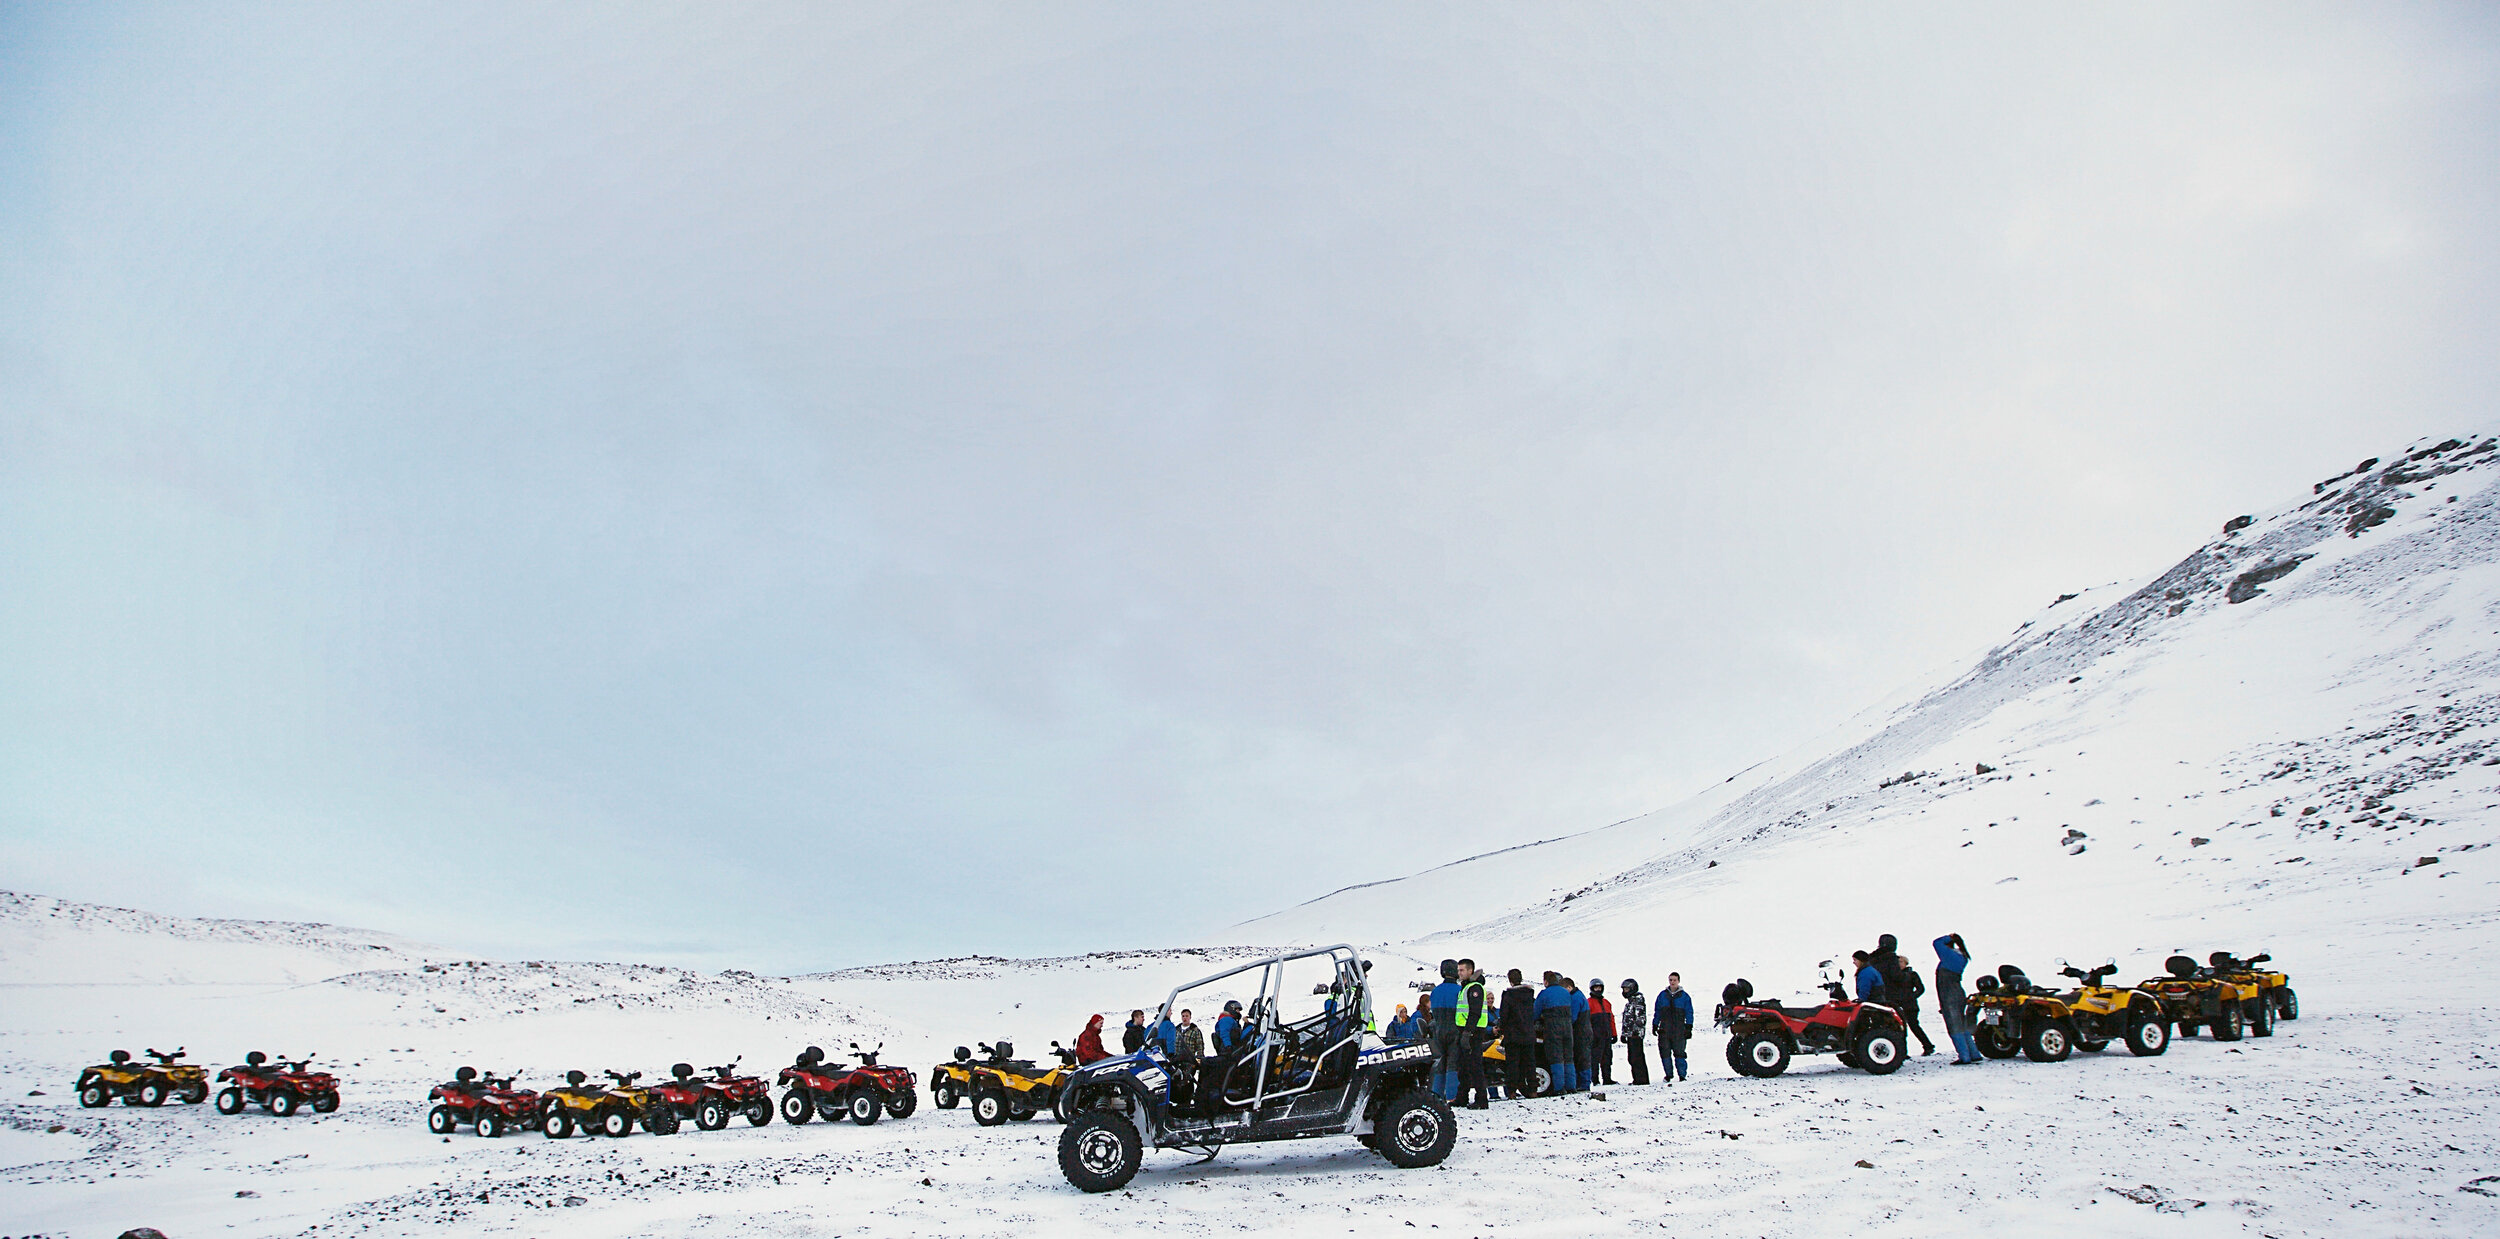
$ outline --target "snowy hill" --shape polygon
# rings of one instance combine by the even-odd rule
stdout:
[[[1963,931],[1986,965],[2114,956],[2136,976],[2174,949],[2271,949],[2299,985],[2305,1016],[2267,1039],[1953,1069],[1924,1056],[1880,1080],[1815,1058],[1772,1081],[1733,1078],[1704,1027],[1687,1084],[1513,1103],[1462,1118],[1459,1148],[1439,1171],[1399,1171],[1345,1139],[1234,1148],[1209,1165],[1157,1154],[1127,1192],[1083,1197],[1061,1181],[1049,1122],[988,1128],[930,1106],[900,1121],[562,1141],[430,1137],[421,1125],[426,1088],[463,1062],[548,1084],[568,1068],[646,1071],[736,1057],[767,1078],[801,1045],[886,1042],[886,1060],[924,1072],[953,1045],[1010,1036],[1029,1054],[1259,949],[1211,945],[1042,959],[956,958],[784,978],[615,963],[471,960],[363,930],[172,917],[0,894],[0,1215],[12,1233],[107,1235],[144,1224],[175,1234],[855,1235],[1145,1233],[1193,1223],[1263,1231],[1547,1233],[1619,1227],[1696,1236],[1973,1235],[2078,1229],[2125,1235],[2488,1235],[2500,1228],[2500,1107],[2488,1056],[2500,995],[2486,963],[2500,930],[2500,548],[2500,450],[2481,438],[2425,444],[2324,481],[2296,505],[2230,526],[2166,572],[2058,600],[1997,648],[1687,802],[1640,818],[1342,891],[1222,934],[1230,942],[1366,941],[1390,1002],[1440,954],[1659,984],[1679,968],[1706,1010],[1718,983],[1745,974],[1770,993],[1803,991],[1819,961],[1892,930],[1922,963],[1929,937]],[[208,1107],[79,1109],[68,1082],[109,1049],[179,1044],[214,1067],[255,1048],[316,1055],[345,1079],[345,1108],[330,1116],[215,1115]]]
[[[2425,442],[2317,483],[2309,496],[2272,513],[2229,520],[2214,539],[2151,578],[2060,598],[1962,673],[1909,691],[1822,741],[1752,770],[1692,801],[1609,827],[1338,892],[1230,931],[1259,941],[1404,940],[1431,929],[1418,953],[1482,942],[1562,948],[1604,972],[1657,968],[1661,945],[1695,977],[1795,966],[1782,952],[1829,952],[1893,927],[1910,943],[1956,928],[1992,949],[2033,953],[2164,952],[2211,938],[2196,918],[2232,919],[2223,947],[2308,926],[2450,918],[2486,925],[2500,904],[2482,852],[2500,831],[2500,467],[2493,437]],[[1839,895],[1877,896],[1882,913]]]

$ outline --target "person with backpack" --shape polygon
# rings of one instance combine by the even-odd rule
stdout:
[[[1686,1047],[1694,1025],[1694,1008],[1689,994],[1680,986],[1680,974],[1670,972],[1666,989],[1656,1000],[1653,1027],[1659,1043],[1660,1072],[1664,1083],[1672,1084],[1688,1078]]]
[[[1648,1026],[1648,1003],[1635,980],[1627,978],[1620,982],[1620,999],[1618,1015],[1632,1085],[1646,1085],[1650,1083],[1647,1059],[1644,1047],[1644,1035]]]
[[[1515,1099],[1527,1097],[1530,1092],[1537,1047],[1537,996],[1535,990],[1525,984],[1522,970],[1514,968],[1508,971],[1509,988],[1501,995],[1499,1011],[1500,1032],[1505,1061],[1505,1089],[1507,1096]]]
[[[1590,1006],[1592,1067],[1596,1083],[1613,1085],[1613,1048],[1617,1036],[1614,1006],[1607,996],[1606,986],[1602,979],[1592,978],[1589,984],[1588,995]]]

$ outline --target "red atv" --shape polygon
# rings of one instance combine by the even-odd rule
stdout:
[[[428,1129],[441,1135],[466,1126],[481,1137],[493,1138],[509,1130],[535,1128],[541,1120],[544,1102],[537,1091],[513,1089],[513,1077],[482,1076],[471,1066],[458,1067],[454,1080],[434,1087],[428,1098],[439,1102],[427,1112]]]
[[[326,1114],[338,1109],[340,1102],[337,1079],[333,1074],[306,1071],[310,1059],[272,1063],[264,1052],[249,1051],[244,1065],[227,1067],[218,1074],[218,1082],[228,1085],[216,1094],[216,1109],[223,1115],[239,1114],[247,1103],[258,1103],[272,1116],[287,1117],[307,1102],[316,1113]]]
[[[1813,1008],[1790,1008],[1773,1002],[1754,1002],[1751,983],[1741,978],[1726,987],[1713,1022],[1728,1029],[1727,1061],[1739,1075],[1766,1078],[1784,1073],[1793,1055],[1835,1052],[1843,1063],[1879,1076],[1894,1072],[1905,1062],[1906,1025],[1892,1007],[1849,1000],[1842,984],[1834,979],[1823,982],[1830,1000]]]
[[[782,1117],[791,1124],[803,1124],[818,1116],[830,1121],[847,1114],[856,1125],[871,1125],[887,1114],[898,1119],[908,1117],[917,1106],[916,1079],[907,1068],[880,1065],[877,1061],[879,1050],[863,1050],[852,1042],[851,1049],[860,1060],[858,1068],[847,1068],[841,1062],[827,1062],[821,1047],[807,1046],[791,1067],[782,1070],[778,1082],[787,1087],[780,1106]]]
[[[734,1058],[731,1064],[709,1067],[710,1077],[698,1076],[690,1063],[673,1064],[671,1079],[652,1086],[652,1092],[673,1107],[681,1118],[691,1119],[701,1131],[718,1131],[727,1126],[733,1114],[744,1114],[752,1126],[762,1126],[771,1123],[774,1109],[767,1084],[758,1077],[736,1075]]]

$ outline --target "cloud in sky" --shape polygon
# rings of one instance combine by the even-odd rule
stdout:
[[[1911,675],[1989,644],[2058,591],[2159,568],[2222,521],[2407,436],[2490,420],[2500,301],[2500,24],[2486,7],[1538,8],[1174,11],[1153,6],[544,6],[104,7],[0,10],[0,881],[1,885],[178,910],[345,918],[499,953],[607,953],[795,967],[977,950],[1035,954],[1187,939],[1328,888],[1651,809],[1811,734]]]

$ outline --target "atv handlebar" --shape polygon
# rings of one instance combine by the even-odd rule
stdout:
[[[186,1055],[186,1048],[180,1047],[175,1051],[169,1053],[157,1051],[151,1047],[144,1052],[157,1061],[159,1065],[169,1065]]]
[[[631,1087],[635,1081],[639,1079],[643,1073],[638,1071],[629,1073],[619,1073],[611,1070],[604,1072],[614,1083],[619,1088]]]

